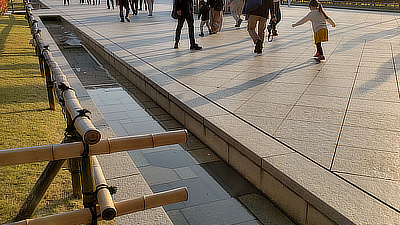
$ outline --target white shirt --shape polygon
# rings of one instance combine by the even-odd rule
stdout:
[[[307,21],[311,21],[313,30],[314,33],[323,28],[327,29],[326,22],[326,21],[332,25],[332,26],[336,26],[333,20],[328,17],[329,18],[325,19],[323,13],[321,12],[317,9],[313,9],[304,17],[294,24],[294,26],[298,26],[303,24],[307,22]]]

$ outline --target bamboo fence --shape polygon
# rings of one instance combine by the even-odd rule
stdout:
[[[157,207],[165,205],[179,202],[188,200],[188,194],[187,189],[185,187],[166,191],[150,195],[146,195],[141,197],[128,200],[122,201],[115,203],[115,207],[117,211],[117,216],[120,216]],[[34,219],[29,219],[7,224],[10,225],[55,225],[53,224],[62,225],[83,224],[87,224],[91,222],[92,218],[91,211],[87,208],[78,210],[52,215],[38,218]],[[97,220],[103,220],[100,214]],[[97,211],[98,213],[101,207],[97,206]]]
[[[173,131],[144,135],[131,136],[119,138],[113,138],[103,139],[95,145],[90,146],[89,151],[89,155],[111,154],[117,152],[141,149],[174,144],[183,143],[187,142],[188,134],[186,130],[179,130],[177,131]],[[73,143],[58,144],[11,149],[0,150],[0,166],[14,165],[18,164],[45,161],[52,161],[56,160],[80,157],[84,150],[84,144],[81,142],[71,142]]]

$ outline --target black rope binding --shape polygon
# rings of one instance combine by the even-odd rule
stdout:
[[[89,155],[89,145],[87,143],[83,142],[84,148],[84,150],[81,155],[83,157],[88,157]]]
[[[96,197],[97,195],[97,194],[100,190],[105,188],[109,190],[110,194],[112,195],[116,194],[117,190],[118,190],[116,186],[109,186],[105,184],[101,184],[97,186],[96,189]]]
[[[97,214],[96,205],[92,205],[94,206],[90,206],[89,209],[91,213],[92,217],[91,225],[97,225],[97,219],[99,216]]]
[[[67,90],[74,90],[74,89],[68,86],[64,83],[60,83],[58,86],[58,88],[61,92],[61,95],[59,97],[59,102],[63,105],[61,106],[65,106],[65,102],[63,98],[63,93]]]
[[[77,111],[78,113],[72,120],[71,124],[68,124],[64,134],[66,136],[71,133],[71,132],[75,130],[75,128],[74,124],[77,118],[82,117],[87,117],[90,121],[90,117],[86,114],[90,113],[88,114],[92,113],[89,110],[85,109],[81,109]]]
[[[91,225],[97,225],[97,218],[101,215],[97,215],[97,211],[96,208],[97,203],[96,192],[92,192],[90,193],[83,193],[81,194],[88,195],[94,195],[94,196],[96,200],[94,202],[90,202],[84,203],[84,207],[89,209],[91,213],[92,218]]]

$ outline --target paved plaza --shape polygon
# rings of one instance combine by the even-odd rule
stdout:
[[[398,77],[400,65],[400,13],[325,8],[326,12],[335,20],[337,27],[329,27],[329,41],[323,44],[326,60],[318,64],[312,57],[316,52],[310,23],[292,29],[291,24],[303,17],[309,10],[303,6],[282,7],[283,18],[278,27],[279,36],[269,43],[264,43],[264,51],[262,55],[253,53],[253,45],[246,29],[246,22],[238,29],[234,27],[234,19],[228,14],[224,15],[223,31],[216,35],[199,37],[199,20],[195,22],[196,40],[204,49],[200,51],[189,50],[189,43],[185,24],[179,49],[173,49],[176,21],[171,18],[172,1],[156,0],[152,18],[144,11],[140,11],[138,16],[131,16],[131,22],[119,23],[119,10],[107,10],[104,1],[100,6],[84,5],[73,2],[68,6],[63,6],[62,1],[42,0],[50,9],[34,11],[38,15],[59,15],[99,44],[109,52],[145,76],[170,95],[198,114],[204,125],[216,127],[225,135],[241,144],[243,148],[239,154],[247,159],[239,162],[230,146],[217,154],[245,176],[257,187],[267,194],[298,223],[313,222],[313,211],[320,211],[328,218],[338,223],[377,224],[397,224],[400,219],[400,203],[397,196],[400,191],[400,132],[400,94]],[[286,187],[274,185],[267,181],[265,171]]]

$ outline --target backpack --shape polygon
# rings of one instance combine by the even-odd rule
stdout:
[[[214,10],[217,11],[222,11],[224,6],[224,4],[222,0],[216,0],[216,2],[214,6]]]

